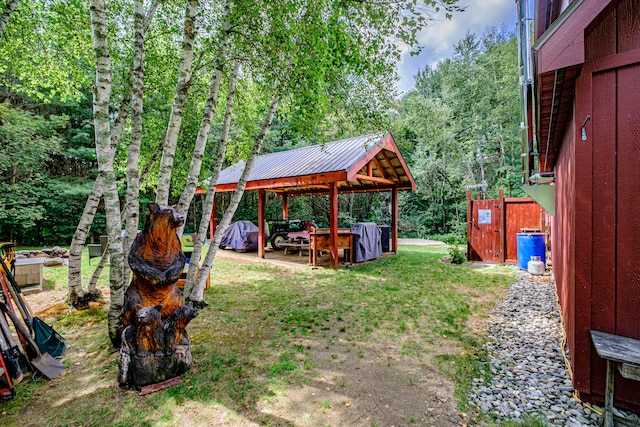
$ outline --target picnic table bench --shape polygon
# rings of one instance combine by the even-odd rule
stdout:
[[[591,337],[598,356],[606,360],[607,364],[605,402],[602,424],[605,427],[615,427],[614,418],[622,425],[630,425],[625,418],[614,416],[613,412],[615,369],[617,366],[620,373],[623,378],[640,381],[640,340],[633,339],[592,330]]]
[[[309,242],[299,241],[290,241],[286,242],[283,242],[278,245],[284,248],[284,254],[286,255],[290,249],[297,250],[299,251],[298,254],[300,256],[302,255],[302,251],[306,249],[309,249],[310,245]]]

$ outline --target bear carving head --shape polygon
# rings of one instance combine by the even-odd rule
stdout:
[[[150,212],[147,225],[153,228],[163,225],[168,228],[176,229],[184,224],[184,216],[180,215],[176,206],[161,205],[156,203],[149,203],[148,207]]]
[[[186,328],[186,327],[191,320],[198,316],[199,313],[197,309],[195,309],[191,303],[190,304],[184,305],[178,308],[174,313],[173,320],[177,328],[182,329]]]
[[[160,313],[162,309],[162,305],[142,307],[142,306],[138,304],[135,309],[136,309],[136,323],[139,327],[143,326],[156,325],[160,323],[161,317]]]

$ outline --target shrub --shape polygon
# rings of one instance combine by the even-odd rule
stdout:
[[[466,255],[464,251],[460,249],[456,246],[451,246],[449,249],[449,254],[451,263],[457,264],[461,264],[465,262],[466,260]]]

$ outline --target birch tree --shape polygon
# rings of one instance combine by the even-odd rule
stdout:
[[[111,148],[111,125],[109,115],[109,105],[111,94],[112,77],[105,14],[105,5],[104,0],[91,0],[90,7],[92,30],[92,36],[96,58],[96,81],[93,91],[93,104],[96,147],[99,167],[99,173],[104,181],[103,190],[107,222],[107,233],[109,240],[108,249],[110,257],[110,306],[108,316],[108,327],[110,339],[114,340],[121,321],[121,315],[123,296],[123,258],[120,213],[120,207],[113,164],[113,152]]]
[[[222,40],[219,45],[214,69],[214,73],[194,148],[186,184],[184,189],[180,197],[177,207],[178,211],[186,218],[189,207],[193,199],[200,175],[203,157],[217,104],[224,69],[226,48],[230,38],[229,3],[226,4],[225,11],[225,18],[222,25]],[[240,66],[240,62],[236,61],[229,85],[228,97],[232,99],[235,88],[235,84]],[[225,124],[222,131],[228,133],[227,114],[225,114]],[[218,153],[218,158],[224,158],[225,153],[224,150]],[[227,111],[230,119],[229,102]],[[202,236],[204,236],[206,232],[206,227]],[[177,232],[181,234],[182,228]]]
[[[138,182],[137,159],[139,151],[142,128],[142,98],[144,51],[144,38],[149,26],[159,7],[159,2],[154,0],[150,6],[148,13],[144,16],[141,1],[135,1],[134,32],[135,41],[131,89],[127,91],[121,103],[119,112],[110,133],[110,162],[113,162],[125,124],[129,116],[129,109],[132,103],[132,139],[129,145],[129,159],[127,165],[128,179],[127,208],[120,219],[121,223],[127,217],[136,219],[130,221],[129,229],[137,230],[138,204]],[[103,194],[104,176],[98,174],[88,198],[82,215],[80,219],[70,246],[68,281],[68,296],[70,304],[77,308],[84,307],[87,302],[101,298],[97,286],[97,282],[104,267],[110,255],[105,252],[93,273],[88,284],[86,294],[83,288],[81,273],[81,261],[82,249],[85,243]],[[131,236],[127,234],[128,239],[124,245],[123,255],[125,259],[132,240]],[[123,267],[123,281],[128,277],[128,269]]]
[[[184,34],[182,45],[182,52],[174,100],[171,111],[165,139],[163,145],[163,149],[158,178],[158,183],[156,197],[156,203],[165,205],[168,204],[172,170],[177,143],[191,81],[191,71],[194,55],[194,45],[197,32],[195,24],[195,20],[198,10],[199,0],[188,0],[185,11]]]
[[[212,214],[215,197],[215,187],[212,185],[218,180],[226,153],[226,150],[230,128],[233,105],[233,99],[235,92],[235,87],[240,66],[240,62],[236,60],[232,74],[229,83],[222,135],[218,147],[216,161],[212,170],[209,176],[209,182],[212,184],[207,192],[200,220],[200,225],[196,236],[196,240],[192,254],[192,258],[194,262],[190,262],[185,288],[185,298],[190,298],[194,288],[198,270],[199,262],[194,261],[201,260],[202,249],[205,239],[210,217]],[[209,251],[213,251],[212,260],[214,257],[222,235],[218,230],[223,231],[226,225],[221,224],[214,234],[214,238]],[[199,283],[196,294],[193,299],[197,305],[202,306],[202,291],[199,290]],[[230,222],[228,218],[224,218],[222,222]],[[198,293],[200,296],[199,300],[197,297]]]
[[[225,228],[229,225],[244,192],[248,178],[259,154],[266,135],[270,129],[275,112],[280,101],[280,97],[275,97],[272,101],[270,106],[267,112],[261,129],[255,140],[253,148],[244,166],[243,172],[221,221],[219,226],[216,230],[213,240],[201,266],[199,275],[197,277],[197,282],[193,287],[188,295],[189,300],[193,303],[195,307],[202,307],[206,306],[203,296],[206,283],[206,279],[209,275],[212,266]],[[190,263],[190,272],[194,277],[197,270],[197,263]],[[209,190],[213,193],[213,189]]]

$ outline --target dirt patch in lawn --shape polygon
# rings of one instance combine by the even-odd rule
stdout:
[[[400,356],[390,349],[374,348],[361,348],[347,353],[342,349],[320,347],[310,342],[310,358],[316,362],[317,378],[302,387],[289,388],[276,398],[260,404],[258,409],[277,418],[291,421],[291,425],[310,426],[400,426],[404,425],[433,426],[457,425],[460,418],[453,393],[453,384],[437,372],[432,366],[416,363],[414,359]],[[337,342],[336,347],[352,345],[348,343]]]

